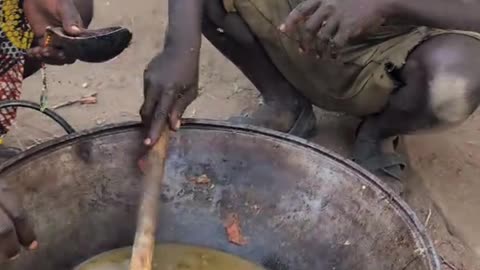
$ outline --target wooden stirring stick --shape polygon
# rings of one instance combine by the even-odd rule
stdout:
[[[161,186],[163,181],[169,141],[170,137],[170,130],[166,128],[156,145],[150,151],[147,158],[145,176],[143,180],[144,187],[138,215],[137,227],[130,265],[130,270],[151,270],[152,266],[153,254],[155,246],[155,237],[156,233],[159,208],[159,198],[161,191]]]

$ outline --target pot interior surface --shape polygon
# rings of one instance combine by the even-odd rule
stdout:
[[[440,269],[435,252],[422,226],[407,205],[396,196],[388,193],[378,180],[355,165],[320,147],[290,136],[263,130],[206,121],[190,121],[172,139],[162,195],[157,240],[161,243],[187,244],[211,248],[236,255],[272,270],[332,270],[382,270],[425,270]],[[40,245],[39,251],[23,254],[20,259],[0,266],[4,270],[58,270],[69,269],[89,258],[105,251],[131,245],[135,234],[136,214],[141,188],[142,176],[137,167],[137,160],[140,154],[141,128],[135,124],[123,124],[60,139],[37,147],[5,165],[0,174],[0,179],[23,193],[25,205],[34,223]],[[226,218],[237,215],[246,245],[236,245],[229,242],[225,229]],[[195,180],[204,175],[212,182],[202,184]]]

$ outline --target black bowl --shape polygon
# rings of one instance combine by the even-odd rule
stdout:
[[[67,57],[77,59],[85,62],[98,63],[108,61],[122,53],[129,45],[132,38],[132,34],[128,29],[121,27],[111,27],[109,28],[105,28],[93,30],[86,30],[78,36],[70,36],[65,33],[62,28],[47,28],[47,32],[52,38],[50,45],[51,46],[62,49]]]

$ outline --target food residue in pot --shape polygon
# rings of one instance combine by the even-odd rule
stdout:
[[[241,230],[239,218],[237,214],[229,214],[226,219],[224,224],[228,239],[233,244],[242,246],[247,244],[247,241],[243,235]]]
[[[200,185],[210,185],[212,181],[211,180],[206,174],[203,174],[203,175],[193,178],[192,180],[195,184]]]

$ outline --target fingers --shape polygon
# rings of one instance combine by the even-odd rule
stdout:
[[[147,100],[142,107],[141,113],[143,122],[148,124],[148,132],[147,137],[144,142],[145,145],[150,146],[155,144],[158,140],[163,130],[169,125],[169,128],[176,131],[180,128],[182,116],[185,110],[197,96],[197,92],[192,90],[191,91],[187,91],[185,95],[179,97],[176,90],[170,90],[166,91],[163,91],[160,101],[153,103]]]
[[[193,89],[188,91],[183,95],[179,97],[177,89],[167,90],[161,91],[161,97],[158,99],[146,98],[141,110],[142,122],[146,125],[148,132],[144,144],[148,146],[154,145],[158,140],[161,134],[168,124],[171,129],[176,131],[180,128],[182,116],[185,110],[197,96],[197,92]]]
[[[61,2],[60,11],[59,9],[60,15],[59,13],[61,19],[64,31],[69,35],[76,36],[82,33],[84,26],[82,19],[75,4],[73,0],[66,0]]]
[[[328,18],[330,14],[330,13],[329,9],[325,8],[320,8],[306,21],[305,25],[305,29],[307,33],[303,41],[302,45],[304,50],[308,51],[310,49],[310,45],[314,43],[318,33],[327,23]]]
[[[281,31],[286,32],[290,31],[294,26],[303,21],[306,34],[302,38],[300,52],[309,52],[314,44],[318,44],[317,50],[322,55],[329,55],[335,59],[338,53],[338,49],[345,47],[354,36],[353,28],[347,16],[346,18],[344,12],[339,11],[339,7],[334,4],[338,2],[322,0],[307,0],[301,4],[290,13],[285,22],[280,28]],[[319,42],[316,42],[317,38]]]
[[[149,146],[154,145],[158,140],[161,134],[166,127],[167,122],[169,114],[173,106],[176,96],[175,89],[165,89],[162,93],[160,99],[156,105],[150,120],[150,125],[148,131],[147,137],[144,143]]]
[[[148,69],[144,72],[144,103],[143,103],[140,111],[140,115],[143,123],[145,127],[149,128],[151,123],[151,118],[153,114],[153,112],[158,101],[158,99],[152,92],[152,78]]]
[[[27,55],[29,58],[37,60],[48,64],[55,65],[60,65],[71,64],[76,61],[75,60],[67,57],[66,56],[63,51],[52,47],[35,47],[28,50],[27,51]]]
[[[352,35],[352,29],[351,27],[347,27],[340,25],[338,29],[337,33],[333,39],[333,45],[334,43],[336,48],[341,48],[347,45],[347,43],[351,40],[349,40]]]
[[[172,109],[170,116],[170,125],[173,130],[177,130],[180,128],[181,124],[181,119],[187,107],[195,100],[197,96],[197,92],[195,91],[188,91],[187,93],[176,101]]]
[[[303,21],[313,13],[321,4],[322,0],[307,0],[298,5],[287,17],[285,21],[280,27],[280,31],[284,32],[288,32],[292,30],[297,24]]]
[[[19,254],[20,250],[20,245],[16,233],[14,225],[9,216],[5,212],[4,210],[0,208],[0,261],[4,261],[8,259],[13,259]]]
[[[335,18],[330,18],[326,23],[320,30],[320,31],[317,36],[321,43],[322,50],[324,53],[331,53],[334,48],[331,46],[335,44],[332,42],[332,38],[336,35],[338,28],[339,24],[339,20]]]
[[[56,49],[52,47],[42,47],[38,46],[40,47],[35,47],[28,50],[27,51],[27,55],[31,58],[39,60],[42,60],[50,58],[60,60],[65,60],[66,58],[64,53],[60,50]]]
[[[13,192],[8,192],[2,191],[0,194],[0,204],[5,214],[7,214],[14,226],[16,233],[17,238],[19,243],[23,246],[32,248],[36,248],[36,238],[34,233],[33,228],[29,222],[26,213],[18,196]]]

